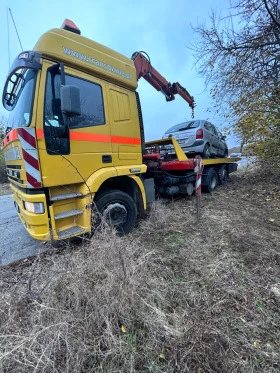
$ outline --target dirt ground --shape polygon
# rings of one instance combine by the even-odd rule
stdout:
[[[103,231],[81,245],[73,244],[12,267],[1,268],[0,277],[0,371],[7,372],[148,372],[176,373],[187,372],[237,372],[280,372],[280,191],[279,176],[260,170],[241,170],[232,176],[227,184],[219,187],[211,194],[203,194],[201,204],[201,218],[197,222],[195,197],[181,198],[165,203],[157,203],[151,210],[148,218],[141,221],[129,236],[122,238],[117,237],[105,227]]]

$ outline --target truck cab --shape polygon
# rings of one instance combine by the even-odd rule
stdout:
[[[30,235],[39,240],[59,240],[92,231],[92,204],[104,210],[121,235],[127,233],[139,213],[146,209],[146,197],[141,175],[147,168],[142,159],[143,137],[140,102],[136,91],[137,81],[135,66],[132,60],[94,41],[81,36],[79,30],[72,22],[67,20],[61,29],[53,29],[44,34],[38,41],[33,50],[21,53],[14,62],[8,76],[3,93],[3,106],[10,111],[8,132],[2,143],[8,176],[14,195],[14,202],[20,217]]]

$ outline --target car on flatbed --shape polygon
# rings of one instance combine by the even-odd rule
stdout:
[[[221,157],[223,158],[228,156],[228,149],[227,145],[225,141],[226,137],[222,135],[218,128],[213,125],[213,124],[206,120],[193,120],[178,124],[168,129],[163,135],[163,139],[171,137],[175,138],[183,150],[188,156],[196,154],[201,154],[203,158],[217,157]]]

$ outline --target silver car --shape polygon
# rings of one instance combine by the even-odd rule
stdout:
[[[169,129],[164,133],[163,138],[173,137],[177,140],[183,150],[187,154],[201,154],[203,158],[208,158],[212,156],[227,157],[228,155],[228,148],[225,139],[226,137],[222,135],[220,131],[211,123],[205,120],[193,120],[187,122],[181,123],[174,126]]]

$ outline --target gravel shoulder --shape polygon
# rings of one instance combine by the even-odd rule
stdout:
[[[3,183],[5,184],[0,183],[0,196],[3,195],[7,195],[12,193],[12,191],[9,185],[9,183]]]

